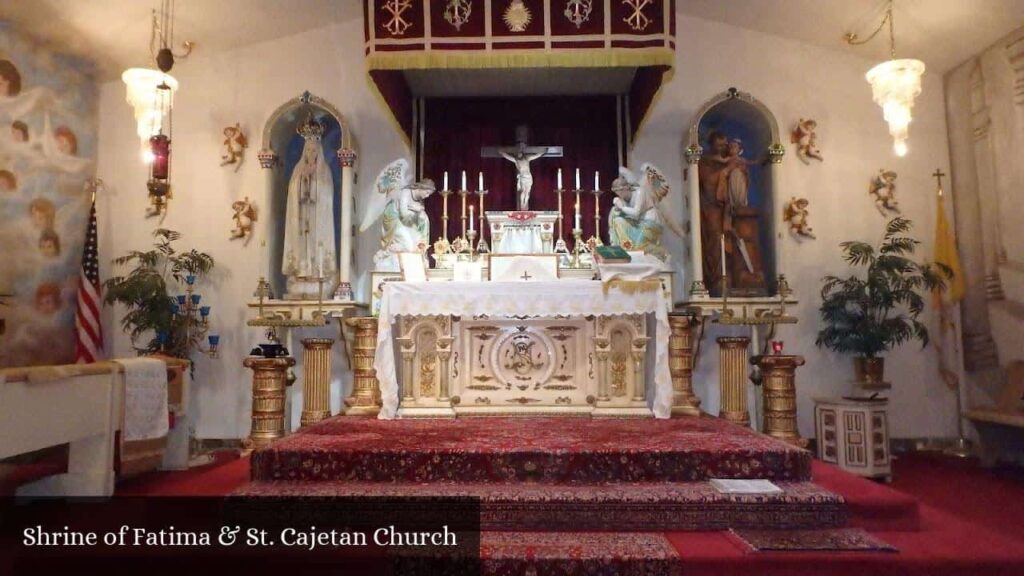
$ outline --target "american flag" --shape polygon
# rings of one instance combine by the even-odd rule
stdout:
[[[101,291],[99,277],[97,225],[95,199],[93,198],[83,255],[77,301],[76,323],[76,363],[93,363],[103,356],[103,340],[100,319],[101,301]]]

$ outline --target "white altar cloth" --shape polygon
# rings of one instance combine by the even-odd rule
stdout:
[[[385,282],[379,312],[377,346],[374,365],[379,383],[383,405],[378,417],[382,419],[395,419],[399,405],[399,390],[391,326],[399,316],[454,315],[468,317],[485,314],[493,316],[529,315],[541,317],[654,313],[656,327],[654,343],[655,351],[653,413],[657,418],[669,418],[671,413],[672,385],[668,360],[668,346],[670,331],[668,320],[669,304],[662,290],[638,291],[628,294],[612,288],[605,295],[601,282],[590,280],[562,280],[546,282]]]

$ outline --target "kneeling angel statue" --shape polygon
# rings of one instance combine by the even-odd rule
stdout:
[[[620,167],[620,175],[612,184],[612,190],[616,195],[609,216],[609,237],[612,245],[620,246],[629,251],[643,251],[667,262],[670,255],[662,243],[663,230],[666,225],[681,238],[685,237],[682,228],[660,204],[670,191],[667,179],[661,171],[653,165],[645,163],[637,173],[625,167]]]
[[[360,232],[367,231],[379,218],[381,222],[381,247],[373,257],[377,271],[399,271],[397,254],[403,252],[425,252],[429,245],[430,221],[425,211],[424,200],[435,191],[435,185],[430,178],[414,183],[409,161],[405,159],[399,159],[392,162],[380,173],[375,182],[375,190],[360,227]]]

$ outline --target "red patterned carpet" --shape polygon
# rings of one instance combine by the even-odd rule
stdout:
[[[1024,500],[1024,472],[979,470],[972,463],[913,453],[899,457],[894,462],[895,482],[890,486],[864,480],[817,461],[813,462],[814,483],[845,498],[851,526],[862,528],[899,552],[754,552],[726,531],[649,533],[627,532],[629,538],[609,533],[606,540],[592,533],[585,542],[561,532],[484,532],[483,543],[495,546],[484,553],[495,561],[484,565],[489,574],[514,573],[561,574],[580,573],[619,558],[635,559],[599,573],[626,573],[643,568],[649,574],[683,574],[687,576],[786,576],[827,574],[841,576],[897,576],[1024,575],[1024,518],[1017,503]],[[219,462],[215,465],[187,471],[154,473],[119,484],[118,495],[224,495],[249,486],[250,460],[246,458]],[[662,558],[658,543],[663,537],[675,550]],[[640,562],[638,558],[651,558],[656,562]]]
[[[701,481],[710,478],[764,478],[783,481],[810,481],[811,453],[718,419],[690,417],[666,420],[636,419],[545,418],[475,418],[452,420],[383,420],[339,416],[311,426],[253,454],[252,480],[428,482],[448,481],[471,482],[507,482],[540,481],[563,483],[589,483],[619,481]]]

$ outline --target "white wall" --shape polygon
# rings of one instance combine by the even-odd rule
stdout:
[[[784,39],[679,15],[677,65],[673,81],[664,88],[636,144],[632,162],[652,161],[672,177],[674,210],[682,213],[682,139],[696,109],[711,96],[731,86],[753,93],[774,111],[784,131],[800,116],[817,118],[825,163],[803,166],[788,147],[783,169],[782,194],[810,197],[813,223],[820,239],[798,245],[787,237],[779,259],[801,301],[799,326],[781,328],[787,351],[808,357],[798,376],[802,434],[812,434],[812,397],[847,393],[852,373],[849,359],[815,349],[819,277],[828,272],[842,272],[837,243],[849,239],[876,240],[885,224],[867,195],[868,180],[882,166],[899,172],[900,199],[905,213],[917,223],[924,253],[929,255],[935,207],[931,171],[948,163],[940,77],[929,75],[912,124],[909,157],[896,159],[879,109],[873,102],[863,75],[871,63],[850,50],[827,51]],[[248,246],[227,241],[231,200],[246,195],[265,206],[264,176],[255,160],[262,124],[278,105],[307,89],[335,104],[348,117],[359,146],[360,195],[366,194],[372,177],[388,162],[406,151],[368,87],[362,59],[362,22],[352,21],[226,54],[207,56],[200,50],[174,70],[182,85],[174,110],[174,179],[176,194],[164,225],[185,233],[184,243],[209,251],[219,260],[215,287],[204,290],[213,307],[213,323],[224,336],[220,360],[199,359],[195,382],[198,437],[240,437],[248,433],[249,375],[239,364],[248,350],[263,335],[245,326],[244,302],[250,299],[259,272],[261,230]],[[144,219],[146,171],[138,160],[138,142],[121,83],[102,86],[99,175],[110,190],[100,207],[102,254],[112,256],[147,244],[157,221]],[[910,346],[891,355],[888,368],[894,384],[891,423],[894,436],[950,436],[955,430],[953,396],[938,382],[935,353]],[[253,139],[245,164],[237,174],[219,166],[220,128],[240,120]],[[695,387],[709,409],[717,411],[717,351],[714,344],[717,328],[706,335]],[[367,271],[377,237],[359,238],[356,270]],[[116,355],[131,354],[109,311],[105,321]],[[682,259],[682,243],[672,240],[677,262]],[[366,281],[362,278],[356,293],[366,295]],[[340,397],[341,382],[335,382],[335,398]]]
[[[357,167],[365,184],[387,163],[405,152],[404,145],[368,86],[362,55],[362,22],[351,21],[224,54],[206,55],[198,48],[191,58],[177,63],[173,73],[180,83],[173,114],[173,174],[174,196],[164,223],[143,217],[146,206],[146,169],[139,160],[139,143],[122,82],[111,82],[101,87],[99,164],[98,175],[106,183],[107,195],[99,199],[101,252],[106,263],[100,275],[110,277],[109,259],[130,249],[149,247],[152,229],[162,226],[182,232],[181,247],[194,247],[209,252],[217,261],[213,285],[200,288],[205,302],[213,306],[210,323],[222,336],[221,357],[214,360],[198,357],[193,402],[198,438],[239,438],[249,434],[250,374],[240,363],[253,345],[264,339],[261,330],[247,327],[245,302],[251,300],[262,264],[260,244],[271,214],[261,213],[256,233],[247,246],[240,241],[228,241],[232,201],[248,195],[261,208],[269,205],[264,173],[256,160],[262,129],[270,114],[280,105],[308,90],[334,104],[346,117],[357,140]],[[240,171],[219,167],[223,127],[240,121],[251,143]],[[133,354],[127,337],[122,334],[110,308],[105,315],[106,336],[116,357]],[[352,378],[336,345],[333,393],[335,411]],[[357,270],[366,270],[377,240],[361,240],[357,250]],[[336,327],[317,332],[305,331],[301,335],[337,337]],[[301,405],[301,393],[293,396],[293,414],[296,421]],[[301,356],[301,346],[296,337],[292,352]],[[357,286],[365,292],[365,281]]]

